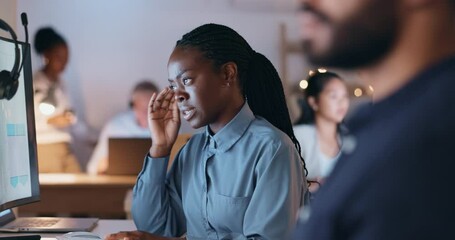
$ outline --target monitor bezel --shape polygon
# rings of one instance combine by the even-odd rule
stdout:
[[[32,71],[31,56],[30,44],[20,41],[16,41],[19,45],[20,51],[22,54],[21,61],[24,61],[22,69],[20,74],[23,76],[24,81],[18,83],[24,85],[26,108],[28,137],[29,159],[32,159],[29,161],[31,172],[30,171],[31,190],[31,196],[7,202],[0,204],[0,211],[24,205],[35,202],[40,201],[40,189],[37,153],[36,132],[35,125],[34,102],[33,77]],[[6,41],[14,44],[14,40],[6,38],[0,36],[0,41]],[[5,98],[0,101],[7,101]],[[6,69],[7,71],[11,71],[11,69]]]

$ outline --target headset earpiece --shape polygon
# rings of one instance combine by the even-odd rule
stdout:
[[[5,99],[10,100],[14,96],[17,91],[19,83],[18,80],[19,76],[19,72],[20,53],[16,35],[12,28],[4,21],[0,19],[0,28],[10,33],[15,45],[15,59],[14,64],[11,71],[4,70],[0,72],[0,99]]]
[[[9,100],[14,96],[17,91],[18,87],[18,82],[16,78],[16,80],[11,76],[10,72],[4,70],[0,72],[0,99],[5,99]]]

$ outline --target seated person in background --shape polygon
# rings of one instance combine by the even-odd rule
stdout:
[[[294,133],[301,145],[302,155],[305,160],[308,171],[308,179],[322,183],[323,179],[329,174],[336,162],[340,154],[341,142],[340,136],[341,124],[348,111],[349,103],[349,98],[346,84],[337,74],[330,72],[321,72],[317,71],[308,78],[308,86],[305,91],[305,99],[306,103],[309,107],[302,112],[302,116],[294,127]],[[312,185],[311,190],[316,190],[317,185]]]
[[[65,90],[63,81],[61,75],[67,64],[69,53],[67,44],[63,37],[51,28],[46,27],[39,29],[35,36],[34,45],[36,52],[44,57],[44,64],[42,68],[34,74],[33,78],[37,145],[39,171],[43,173],[81,172],[80,166],[70,146],[72,138],[68,128],[75,123],[76,119],[72,112]]]
[[[132,216],[139,231],[114,233],[106,239],[170,239],[186,234],[187,239],[286,239],[294,225],[306,186],[303,161],[298,150],[298,142],[294,136],[281,81],[271,62],[263,55],[253,50],[246,40],[231,28],[215,24],[205,24],[186,34],[177,43],[168,61],[168,73],[170,86],[151,98],[149,109],[149,119],[152,145],[134,189]],[[194,134],[177,155],[171,168],[166,175],[166,170],[170,152],[180,127],[180,114],[194,128],[205,127],[205,131]]]
[[[94,174],[104,173],[108,166],[108,139],[111,137],[140,137],[149,138],[150,136],[147,119],[147,108],[152,94],[158,92],[158,89],[153,82],[146,80],[138,83],[134,88],[131,94],[130,103],[130,109],[115,116],[104,126],[99,137],[99,139],[91,158],[87,166],[87,173]]]

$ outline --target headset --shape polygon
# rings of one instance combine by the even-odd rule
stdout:
[[[14,42],[15,46],[15,57],[14,64],[11,71],[4,70],[0,72],[0,99],[5,99],[9,100],[16,94],[19,84],[18,80],[20,73],[19,62],[20,64],[20,53],[19,46],[16,35],[12,28],[4,21],[0,18],[0,28],[10,33],[11,37]]]

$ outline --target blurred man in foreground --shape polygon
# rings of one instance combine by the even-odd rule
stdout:
[[[374,87],[374,103],[359,110],[347,125],[350,133],[344,140],[343,153],[333,171],[310,206],[300,213],[300,218],[295,234],[296,239],[455,239],[454,229],[455,197],[451,194],[455,181],[452,176],[454,167],[452,138],[455,134],[455,49],[455,0],[303,0],[299,11],[303,42],[305,53],[313,64],[324,66],[360,70],[367,83]]]

